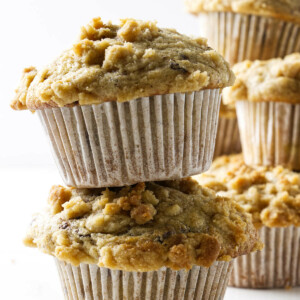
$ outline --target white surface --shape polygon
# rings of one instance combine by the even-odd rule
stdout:
[[[22,243],[26,228],[30,222],[32,214],[40,210],[45,204],[50,185],[62,183],[59,175],[53,166],[48,167],[20,168],[1,168],[0,175],[2,204],[1,209],[0,228],[2,228],[0,254],[1,254],[0,267],[0,273],[1,299],[6,300],[58,300],[63,299],[60,285],[53,260],[50,256],[42,253],[36,249],[26,248]],[[259,300],[300,300],[300,288],[288,290],[279,290],[275,291],[269,290],[249,290],[228,288],[226,295],[225,300],[248,300],[252,299]]]
[[[173,27],[184,33],[197,34],[197,20],[183,11],[183,0],[112,0],[108,1],[98,0],[54,0],[50,1],[32,0],[11,0],[9,1],[0,1],[0,23],[1,33],[0,62],[0,146],[0,184],[2,201],[0,223],[1,233],[0,256],[0,273],[1,299],[6,300],[56,300],[63,299],[55,267],[52,258],[34,249],[25,248],[22,244],[24,233],[33,213],[40,210],[45,204],[49,189],[52,184],[61,183],[61,179],[54,166],[47,141],[36,116],[32,116],[31,112],[13,112],[9,107],[9,103],[12,97],[23,68],[30,65],[41,66],[47,63],[65,49],[71,46],[79,32],[80,26],[86,23],[93,17],[100,15],[106,20],[130,17],[157,20],[160,26]],[[226,300],[244,299],[268,300],[287,299],[300,299],[300,288],[287,291],[254,291],[235,289],[228,289]]]

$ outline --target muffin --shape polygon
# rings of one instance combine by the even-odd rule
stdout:
[[[232,65],[243,60],[248,59],[252,60],[259,59],[264,60],[277,57],[283,57],[289,54],[300,51],[300,4],[299,0],[237,0],[186,0],[186,7],[189,12],[197,15],[200,21],[201,34],[207,38],[214,48],[222,54]]]
[[[274,59],[266,61],[245,61],[234,66],[234,71],[237,77],[235,84],[232,88],[225,89],[223,93],[223,102],[230,104],[236,103],[237,113],[242,145],[245,162],[250,165],[282,165],[296,170],[300,170],[300,54],[296,53],[281,59]]]
[[[261,239],[265,246],[262,251],[238,258],[233,263],[234,267],[229,284],[236,287],[253,288],[278,288],[300,286],[300,174],[280,166],[275,167],[257,166],[246,166],[241,155],[232,155],[217,158],[208,172],[194,177],[200,184],[216,191],[218,196],[229,197],[234,200],[252,215],[252,220],[255,226],[259,231]]]
[[[123,186],[145,181],[176,179],[201,172],[208,169],[212,161],[220,102],[219,89],[231,85],[235,78],[224,58],[209,47],[204,38],[193,39],[179,33],[172,29],[159,29],[154,22],[147,22],[130,19],[121,20],[120,25],[106,24],[96,17],[90,24],[82,28],[80,38],[71,49],[65,51],[53,63],[38,71],[32,67],[25,69],[21,82],[11,106],[16,110],[25,109],[36,110],[48,134],[56,161],[66,184],[70,186],[87,187]]]
[[[231,270],[231,259],[261,248],[261,243],[258,239],[258,235],[249,215],[236,203],[226,198],[217,196],[212,190],[200,187],[196,181],[189,178],[176,181],[139,183],[132,186],[96,189],[80,189],[57,186],[52,187],[49,198],[49,206],[45,212],[38,214],[34,217],[25,240],[26,245],[36,247],[46,253],[55,256],[66,299],[101,299],[100,294],[106,299],[147,299],[154,299],[203,299],[222,299]]]
[[[241,145],[237,118],[236,114],[235,105],[225,105],[221,100],[219,119],[215,145],[214,158],[223,155],[227,154],[240,153],[241,151]]]

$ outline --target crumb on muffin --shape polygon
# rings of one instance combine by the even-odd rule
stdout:
[[[209,171],[193,177],[203,186],[215,190],[221,196],[232,198],[251,214],[254,224],[258,229],[262,226],[273,227],[277,227],[300,226],[300,173],[294,172],[281,166],[272,167],[258,166],[249,166],[244,163],[242,155],[237,155],[223,156],[215,159]]]
[[[225,104],[233,104],[238,101],[271,102],[281,102],[295,104],[300,104],[300,53],[294,53],[282,58],[277,58],[263,61],[261,60],[251,61],[247,60],[239,63],[233,66],[233,70],[236,76],[235,84],[231,87],[224,89],[223,94],[223,99]]]
[[[105,23],[99,18],[95,18],[87,25],[82,27],[79,39],[70,49],[65,51],[52,63],[38,71],[34,68],[25,69],[21,81],[11,105],[15,109],[41,109],[51,107],[97,104],[109,101],[125,101],[162,94],[191,92],[206,89],[217,89],[231,85],[234,81],[234,76],[228,64],[222,56],[208,46],[205,38],[192,38],[179,33],[173,29],[158,28],[155,22],[127,19],[121,20],[120,25],[115,25],[110,22]]]
[[[209,267],[217,260],[227,260],[261,248],[256,229],[252,225],[250,216],[237,204],[229,199],[215,195],[213,191],[199,186],[197,182],[190,178],[176,181],[167,181],[158,183],[148,182],[120,188],[86,189],[67,188],[60,186],[54,186],[51,190],[48,210],[43,213],[35,215],[25,239],[26,245],[40,248],[43,251],[67,262],[76,265],[83,262],[90,263],[109,268],[130,271],[147,271],[156,270],[164,266],[174,269],[189,269],[194,265]]]

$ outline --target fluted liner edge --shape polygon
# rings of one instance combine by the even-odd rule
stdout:
[[[259,231],[261,240],[265,244],[264,250],[239,257],[233,261],[233,271],[230,278],[229,284],[230,286],[246,288],[284,288],[300,286],[300,228],[298,227],[291,226],[286,228],[272,228],[264,227]]]
[[[263,60],[272,58],[283,57],[291,53],[300,52],[300,26],[294,23],[280,20],[275,18],[248,14],[242,14],[230,12],[211,12],[199,14],[201,36],[208,38],[209,44],[211,46],[223,55],[232,65],[247,59],[252,60],[258,59]]]
[[[300,104],[293,104],[277,102],[261,102],[239,101],[236,104],[238,121],[245,163],[251,165],[262,165],[271,166],[281,165],[288,167],[294,170],[300,170]]]
[[[209,268],[195,266],[189,271],[181,270],[177,272],[165,267],[157,271],[145,272],[128,272],[117,270],[113,270],[92,265],[82,264],[76,267],[55,258],[64,294],[66,300],[151,300],[222,300],[227,286],[232,267],[232,262],[217,262]]]
[[[38,114],[48,135],[56,162],[65,183],[70,186],[81,187],[98,187],[121,186],[147,181],[176,179],[204,172],[210,167],[213,157],[217,129],[220,100],[219,89],[188,93],[161,95],[133,100],[121,103],[115,101],[94,105],[44,109],[38,110]]]

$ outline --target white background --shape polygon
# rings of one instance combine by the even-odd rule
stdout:
[[[1,294],[0,299],[46,300],[63,299],[52,258],[34,249],[25,248],[22,244],[22,238],[33,212],[40,210],[45,204],[48,191],[52,184],[62,183],[51,156],[48,143],[36,115],[27,111],[19,112],[12,111],[9,107],[9,103],[12,98],[23,68],[32,65],[39,67],[54,59],[63,50],[71,46],[79,34],[80,26],[85,24],[93,17],[100,16],[105,20],[132,17],[143,19],[157,20],[159,25],[163,27],[173,27],[184,33],[196,35],[198,30],[196,18],[184,12],[182,0],[112,0],[108,1],[82,0],[53,0],[49,1],[37,0],[0,0],[0,160],[0,176],[1,206],[0,226],[1,230],[0,247],[0,280]],[[276,291],[255,291],[236,289],[228,289],[225,299],[265,299],[300,299],[300,289]]]

